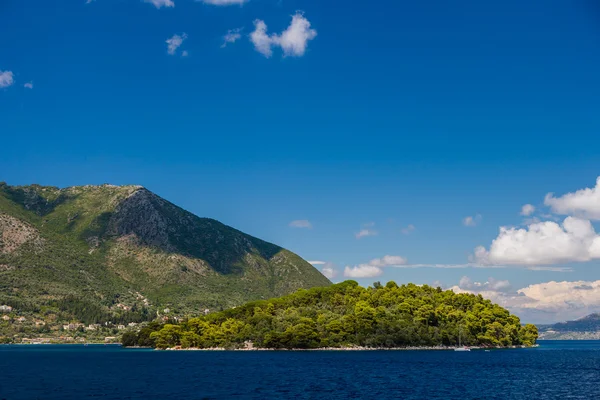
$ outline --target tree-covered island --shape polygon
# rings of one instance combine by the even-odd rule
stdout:
[[[238,349],[251,342],[255,348],[284,349],[308,349],[356,347],[378,348],[456,346],[460,337],[462,344],[482,347],[531,346],[535,344],[538,334],[537,328],[530,324],[522,326],[518,318],[505,309],[478,295],[460,294],[428,286],[404,285],[389,282],[384,286],[377,283],[368,288],[361,287],[354,281],[346,281],[332,286],[300,290],[290,295],[274,299],[250,302],[242,306],[184,321],[178,324],[152,324],[137,332],[128,332],[123,335],[123,346],[151,346],[159,349],[174,348],[217,348]]]

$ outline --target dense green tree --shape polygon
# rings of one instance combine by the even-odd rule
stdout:
[[[460,294],[431,287],[411,284],[399,286],[393,282],[369,288],[362,288],[354,281],[347,281],[329,287],[300,290],[293,294],[284,297],[253,302],[240,307],[191,319],[180,324],[148,325],[138,333],[136,344],[165,348],[175,346],[205,348],[215,347],[236,348],[243,346],[245,341],[250,340],[258,347],[271,348],[308,348],[353,346],[382,347],[457,345],[460,339],[462,344],[488,346],[534,345],[537,338],[537,328],[533,325],[521,326],[519,318],[510,314],[507,310],[477,295]]]

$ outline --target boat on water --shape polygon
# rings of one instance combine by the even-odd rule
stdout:
[[[456,351],[461,351],[459,352],[471,351],[471,349],[469,347],[461,345],[462,327],[461,327],[459,331],[459,343],[458,347],[453,350]]]

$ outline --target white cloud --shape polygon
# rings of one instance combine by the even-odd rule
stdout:
[[[284,56],[294,56],[299,57],[304,55],[309,41],[314,39],[317,35],[317,31],[311,28],[311,24],[304,16],[301,12],[298,12],[292,16],[292,21],[286,30],[279,34],[273,34],[269,36],[267,33],[267,26],[264,21],[258,19],[254,21],[255,29],[250,35],[250,40],[254,45],[256,50],[268,58],[272,56],[272,48],[274,45],[282,48]]]
[[[183,50],[185,51],[182,51],[181,55],[182,57],[186,57],[190,54],[189,53],[187,50]]]
[[[310,221],[306,220],[294,220],[289,223],[289,226],[295,228],[303,228],[308,229],[312,228],[312,225]]]
[[[478,214],[474,216],[468,216],[463,219],[463,225],[469,227],[473,227],[478,225],[482,218],[483,217],[479,214]]]
[[[379,276],[383,273],[383,270],[378,267],[364,264],[358,266],[352,267],[346,266],[344,270],[344,276],[352,278],[367,278]]]
[[[206,4],[218,6],[240,5],[244,4],[246,2],[250,0],[199,0]]]
[[[463,277],[460,284],[450,289],[458,293],[472,293],[479,294],[508,309],[520,317],[526,322],[543,323],[550,323],[580,318],[591,313],[600,311],[600,281],[567,281],[559,282],[553,281],[542,283],[534,284],[512,292],[507,281],[497,281],[490,278],[488,282],[484,283],[471,282],[469,278]]]
[[[522,207],[520,215],[525,216],[529,216],[535,211],[535,207],[533,205],[529,204],[526,204],[522,206]]]
[[[373,259],[366,264],[360,264],[357,266],[352,267],[346,266],[344,270],[344,276],[355,278],[363,278],[379,276],[383,273],[383,268],[388,267],[398,267],[407,264],[407,259],[401,256],[386,255],[382,257]]]
[[[552,212],[563,215],[572,215],[587,219],[600,220],[600,176],[596,181],[596,186],[592,188],[587,188],[579,190],[573,193],[568,193],[560,197],[554,197],[553,193],[548,193],[545,198],[544,204],[551,207]]]
[[[322,274],[329,279],[333,279],[338,276],[338,271],[334,264],[330,262],[326,262],[328,263],[325,263],[321,270]]]
[[[333,263],[324,261],[320,261],[316,260],[318,261],[307,261],[314,266],[318,265],[322,265],[321,270],[322,274],[329,279],[333,279],[334,278],[338,275],[338,271]]]
[[[227,34],[223,36],[223,43],[220,48],[225,48],[229,43],[233,44],[234,43],[241,38],[241,28],[235,28],[237,29],[228,30]]]
[[[0,88],[6,88],[14,84],[13,72],[11,71],[0,71]]]
[[[359,239],[363,237],[374,236],[375,236],[379,233],[377,231],[369,229],[363,229],[361,230],[355,234],[356,239]]]
[[[511,286],[509,280],[497,280],[490,277],[487,281],[483,283],[479,282],[473,282],[468,276],[464,276],[460,279],[458,287],[463,290],[487,291],[506,292],[510,290]]]
[[[403,265],[407,264],[407,259],[403,257],[397,256],[386,255],[381,258],[372,259],[368,264],[369,265],[379,267],[396,266]]]
[[[511,227],[501,227],[498,237],[492,242],[489,251],[480,246],[475,249],[474,260],[482,265],[496,264],[519,265],[543,265],[572,262],[582,262],[600,258],[600,238],[596,233],[590,221],[573,217],[567,217],[561,225],[552,221],[548,221],[530,224],[526,229]]]
[[[307,47],[308,41],[314,39],[317,35],[316,30],[310,28],[311,26],[310,22],[301,13],[297,13],[292,17],[292,21],[290,25],[280,36],[276,38],[276,41],[283,50],[285,56],[303,56]]]
[[[157,9],[160,9],[162,7],[167,7],[167,8],[176,6],[172,0],[142,0],[146,3],[150,3],[154,5]]]
[[[332,279],[336,277],[338,271],[332,267],[328,266],[326,266],[322,268],[322,274],[329,279]]]
[[[187,39],[187,34],[183,33],[182,35],[178,35],[176,34],[174,35],[170,38],[165,41],[167,44],[167,53],[174,56],[178,48],[182,45],[183,41]]]
[[[28,82],[24,84],[24,87],[29,89],[33,89],[33,82],[31,81],[32,82]]]
[[[255,29],[250,35],[250,40],[254,45],[256,50],[269,59],[272,55],[272,48],[271,50],[272,43],[272,39],[266,34],[267,28],[265,22],[258,19],[254,21]]]
[[[406,235],[410,234],[411,232],[415,230],[415,226],[411,224],[409,224],[409,225],[401,230],[402,233]]]

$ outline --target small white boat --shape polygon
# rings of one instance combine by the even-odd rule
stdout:
[[[462,325],[459,329],[459,346],[453,350],[462,352],[467,351],[471,351],[471,349],[466,346],[462,346],[461,343],[462,329]]]

